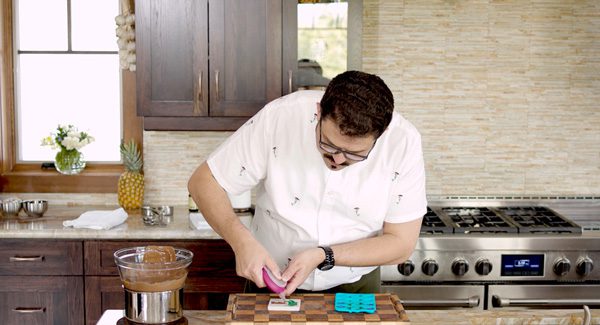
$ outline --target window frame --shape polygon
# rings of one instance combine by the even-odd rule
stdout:
[[[16,137],[14,79],[14,49],[13,0],[0,0],[0,33],[1,37],[0,50],[1,61],[0,66],[0,97],[1,101],[0,130],[1,137],[0,164],[0,192],[10,192],[21,193],[25,192],[48,193],[117,193],[118,178],[124,169],[122,164],[87,163],[85,170],[77,175],[63,175],[52,169],[41,169],[41,163],[18,163],[16,153]],[[136,115],[136,94],[135,73],[121,70],[121,88],[122,102],[123,136],[125,140],[134,139],[143,151],[143,127],[142,118]]]

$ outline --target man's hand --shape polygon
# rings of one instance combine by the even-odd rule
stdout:
[[[242,243],[234,248],[236,259],[236,271],[237,275],[252,281],[260,288],[266,287],[262,275],[262,268],[267,267],[275,277],[281,280],[281,272],[278,266],[264,247],[256,240],[252,237],[250,237]]]
[[[285,292],[285,296],[291,295],[307,278],[325,258],[325,252],[320,248],[316,247],[303,251],[292,257],[282,275],[283,280],[288,282]]]

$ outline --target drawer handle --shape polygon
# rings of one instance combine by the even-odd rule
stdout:
[[[45,257],[40,255],[36,256],[11,256],[9,259],[10,262],[39,262],[44,261]]]
[[[13,312],[15,312],[23,314],[41,313],[45,313],[46,309],[45,307],[30,307],[32,308],[26,307],[17,307],[13,309]]]

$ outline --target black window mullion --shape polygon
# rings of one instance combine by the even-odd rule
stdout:
[[[68,45],[67,52],[71,52],[72,50],[72,28],[71,9],[71,0],[67,0],[67,29]]]

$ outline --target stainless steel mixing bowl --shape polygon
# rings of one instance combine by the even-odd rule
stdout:
[[[10,198],[3,201],[2,202],[2,214],[6,217],[16,217],[20,211],[22,206],[22,204],[21,200],[14,198]]]
[[[22,203],[23,209],[27,215],[31,218],[37,218],[42,217],[45,212],[47,211],[48,207],[48,201],[46,200],[24,200]]]

